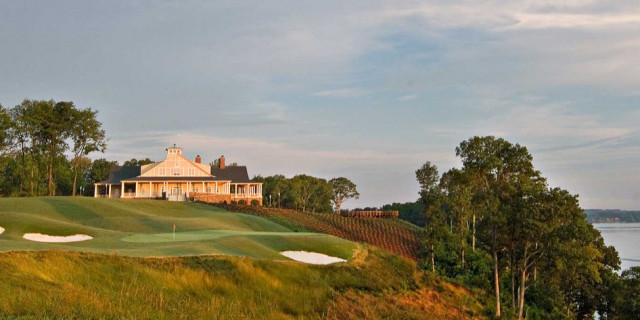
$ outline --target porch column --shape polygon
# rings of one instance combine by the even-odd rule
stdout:
[[[152,182],[149,182],[149,197],[151,197],[152,193]]]
[[[238,184],[235,184],[235,189],[234,187],[235,191],[234,189],[235,193],[235,197],[237,198],[238,192]]]
[[[109,184],[108,187],[108,198],[111,198],[111,184]]]
[[[189,196],[190,182],[187,181],[186,186],[186,197],[188,198]]]
[[[94,184],[94,198],[97,198],[98,196],[98,188],[97,184]]]
[[[206,193],[205,182],[202,182],[202,192],[205,193]]]
[[[135,195],[136,199],[138,197],[139,191],[138,193],[139,188],[139,184],[140,183],[136,182]]]

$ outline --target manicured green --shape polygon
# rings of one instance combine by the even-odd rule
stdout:
[[[267,259],[288,260],[277,252],[284,250],[302,250],[318,252],[347,259],[351,258],[355,243],[325,234],[295,232],[279,224],[257,216],[230,212],[205,204],[163,201],[159,200],[131,200],[99,199],[79,197],[42,197],[38,198],[0,198],[0,227],[7,229],[0,237],[0,251],[58,249],[130,256],[172,256],[217,254]],[[86,233],[95,239],[81,242],[52,244],[28,241],[21,237],[26,233],[39,233],[63,236]],[[173,240],[172,225],[176,225],[176,239]]]

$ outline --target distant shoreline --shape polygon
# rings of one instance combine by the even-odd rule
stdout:
[[[587,220],[591,223],[640,223],[640,211],[628,211],[616,209],[586,209],[585,211],[587,215]]]

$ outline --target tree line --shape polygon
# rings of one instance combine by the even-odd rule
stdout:
[[[343,204],[346,200],[359,197],[356,185],[347,178],[340,177],[328,180],[303,174],[296,175],[291,178],[287,178],[283,175],[278,174],[264,177],[260,176],[253,177],[253,181],[263,183],[263,205],[270,207],[291,209],[312,212],[325,213],[340,212]]]
[[[541,173],[534,168],[531,155],[525,147],[496,137],[472,137],[462,142],[455,150],[462,163],[462,168],[453,168],[442,173],[432,163],[427,162],[415,172],[420,186],[420,204],[393,204],[404,211],[404,217],[410,217],[424,225],[425,239],[423,266],[428,271],[493,293],[493,302],[488,305],[495,318],[540,319],[592,319],[595,312],[599,313],[601,319],[625,319],[623,297],[612,288],[634,281],[632,272],[618,276],[620,262],[616,249],[605,245],[601,234],[587,221],[585,212],[580,208],[577,196],[560,188],[550,187]],[[418,218],[411,212],[422,208],[422,217]],[[636,294],[640,293],[640,286],[636,286]],[[640,303],[636,300],[636,309]]]
[[[73,102],[46,100],[25,100],[20,104],[8,110],[0,105],[0,170],[4,173],[0,177],[0,194],[7,196],[75,195],[79,189],[90,189],[87,175],[93,163],[87,156],[94,152],[104,152],[106,145],[106,136],[101,123],[97,119],[97,111],[90,108],[81,109],[76,107]]]

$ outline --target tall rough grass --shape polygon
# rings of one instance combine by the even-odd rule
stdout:
[[[414,264],[407,260],[381,251],[362,249],[353,262],[326,266],[310,266],[299,263],[228,257],[136,258],[61,251],[10,252],[0,253],[0,318],[15,319],[321,319],[325,318],[344,319],[354,314],[353,305],[358,305],[361,311],[371,306],[372,317],[377,318],[375,305],[385,306],[379,316],[388,318],[423,319],[442,314],[431,312],[423,305],[415,303],[427,289],[417,275]],[[440,306],[460,311],[447,314],[439,319],[461,319],[481,312],[477,309],[469,313],[468,307],[456,305],[456,299],[447,300],[445,294],[437,293]]]

